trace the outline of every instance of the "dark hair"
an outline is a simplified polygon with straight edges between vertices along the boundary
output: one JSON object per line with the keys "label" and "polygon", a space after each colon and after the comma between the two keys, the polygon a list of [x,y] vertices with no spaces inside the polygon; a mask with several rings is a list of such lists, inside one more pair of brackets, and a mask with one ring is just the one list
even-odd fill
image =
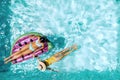
{"label": "dark hair", "polygon": [[45,42],[49,42],[49,41],[46,37],[42,36],[40,39],[40,41],[44,43]]}

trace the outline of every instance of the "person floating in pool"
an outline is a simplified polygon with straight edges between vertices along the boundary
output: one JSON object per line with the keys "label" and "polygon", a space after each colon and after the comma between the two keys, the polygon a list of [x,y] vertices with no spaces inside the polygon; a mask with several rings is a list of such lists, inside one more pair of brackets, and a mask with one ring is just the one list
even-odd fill
{"label": "person floating in pool", "polygon": [[58,52],[49,58],[43,61],[39,60],[41,59],[37,57],[39,56],[35,56],[38,60],[39,65],[38,63],[38,69],[42,71],[48,70],[57,71],[51,68],[49,68],[50,65],[56,62],[57,62],[62,59],[69,54],[77,49],[77,45],[72,45],[71,47],[67,48],[66,48],[63,50],[59,52]]}
{"label": "person floating in pool", "polygon": [[[44,48],[44,44],[45,42],[49,42],[50,41],[46,38],[41,36],[37,36],[37,40],[35,41],[33,41],[33,40],[35,36],[29,36],[30,41],[29,45],[27,42],[23,42],[26,44],[21,48],[20,48],[21,49],[10,56],[4,59],[5,63],[11,62],[12,61],[20,57],[23,57],[24,59],[24,56],[30,53],[38,51],[43,49]],[[18,44],[19,46],[20,47],[23,45],[21,43]]]}

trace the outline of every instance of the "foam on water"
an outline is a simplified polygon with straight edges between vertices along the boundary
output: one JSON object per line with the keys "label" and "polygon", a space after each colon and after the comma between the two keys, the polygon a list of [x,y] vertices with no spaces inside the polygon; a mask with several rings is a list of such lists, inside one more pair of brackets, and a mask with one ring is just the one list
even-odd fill
{"label": "foam on water", "polygon": [[[10,9],[12,10],[13,14],[11,17],[12,19],[10,24],[11,28],[12,37],[11,38],[11,43],[20,35],[25,33],[31,31],[39,32],[46,35],[54,35],[61,36],[65,38],[65,47],[67,47],[73,44],[74,43],[78,44],[79,48],[78,50],[67,56],[67,57],[60,61],[50,66],[53,68],[56,68],[63,71],[81,71],[87,69],[92,71],[97,70],[99,71],[112,70],[116,69],[117,63],[117,41],[116,43],[117,37],[117,28],[116,17],[115,13],[116,7],[113,1],[113,0],[108,1],[106,0],[90,0],[92,1],[84,0],[11,0],[11,4]],[[24,71],[32,70],[36,69],[37,61],[33,59],[16,65],[12,65],[11,68],[12,71],[15,71],[19,69],[24,69]],[[27,65],[31,66],[30,70]],[[55,51],[55,52],[60,50],[59,49]],[[46,57],[48,57],[47,54]]]}

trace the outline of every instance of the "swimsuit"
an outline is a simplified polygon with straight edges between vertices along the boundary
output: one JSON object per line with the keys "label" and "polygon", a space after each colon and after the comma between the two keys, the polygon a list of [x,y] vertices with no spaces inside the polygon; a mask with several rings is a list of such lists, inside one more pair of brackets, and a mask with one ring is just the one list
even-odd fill
{"label": "swimsuit", "polygon": [[39,40],[36,40],[36,44],[38,47],[42,46],[39,42]]}
{"label": "swimsuit", "polygon": [[31,43],[30,42],[29,49],[29,50],[34,51],[36,49],[33,48]]}
{"label": "swimsuit", "polygon": [[44,61],[46,64],[48,66],[55,62],[56,62],[56,58],[53,56],[49,58]]}
{"label": "swimsuit", "polygon": [[[40,40],[36,40],[35,45],[36,43],[37,47],[41,47],[42,46],[38,41]],[[34,51],[36,49],[33,48],[31,43],[30,42],[29,49],[29,50]]]}

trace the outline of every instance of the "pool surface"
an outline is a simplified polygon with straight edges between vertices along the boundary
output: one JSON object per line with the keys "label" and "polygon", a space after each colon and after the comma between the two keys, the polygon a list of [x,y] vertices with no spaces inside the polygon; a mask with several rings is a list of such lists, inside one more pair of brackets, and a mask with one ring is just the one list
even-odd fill
{"label": "pool surface", "polygon": [[[120,80],[120,9],[120,0],[84,0],[0,0],[0,56],[0,80],[56,80]],[[23,34],[28,32],[38,32],[43,34],[47,36],[49,40],[53,42],[55,46],[56,47],[52,50],[43,55],[40,55],[41,59],[45,59],[49,57],[56,52],[57,52],[65,48],[70,46],[74,43],[78,45],[78,50],[77,50],[66,57],[60,61],[50,66],[52,68],[59,70],[59,73],[50,71],[42,72],[37,69],[37,60],[35,59],[31,59],[18,64],[4,64],[3,59],[4,61],[4,58],[10,55],[10,50],[11,46],[16,38]]]}

